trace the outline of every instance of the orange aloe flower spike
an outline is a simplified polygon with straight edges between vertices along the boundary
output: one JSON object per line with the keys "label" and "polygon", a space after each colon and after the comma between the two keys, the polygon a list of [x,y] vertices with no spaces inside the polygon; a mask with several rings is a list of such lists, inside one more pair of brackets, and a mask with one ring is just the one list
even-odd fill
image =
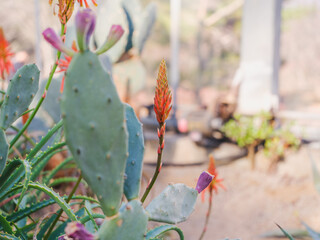
{"label": "orange aloe flower spike", "polygon": [[157,120],[159,124],[163,125],[169,114],[172,108],[172,97],[171,90],[169,89],[167,77],[167,70],[165,60],[162,60],[160,64],[157,80],[157,84],[155,92],[154,103],[154,110],[156,114]]}

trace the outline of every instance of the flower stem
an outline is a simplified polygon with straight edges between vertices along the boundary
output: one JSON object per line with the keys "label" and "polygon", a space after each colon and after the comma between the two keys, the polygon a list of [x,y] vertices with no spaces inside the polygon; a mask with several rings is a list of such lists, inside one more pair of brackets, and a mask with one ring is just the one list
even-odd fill
{"label": "flower stem", "polygon": [[199,240],[202,240],[206,232],[210,217],[210,215],[212,207],[212,193],[213,193],[211,189],[209,199],[209,203],[208,210],[206,216],[205,224],[201,234]]}
{"label": "flower stem", "polygon": [[[161,168],[161,164],[163,148],[161,147],[163,143],[164,137],[163,133],[159,138],[159,147],[160,151],[158,151],[157,163],[155,171],[153,176],[144,193],[141,199],[141,201],[143,204],[145,200],[153,186],[160,172]],[[159,124],[160,130],[163,126],[163,123],[161,123]]]}
{"label": "flower stem", "polygon": [[[60,59],[61,53],[62,52],[58,51],[56,57],[57,55],[57,59],[55,62],[51,71],[42,96],[38,102],[34,110],[27,121],[21,129],[13,139],[10,143],[10,148],[12,148],[17,141],[25,131],[28,127],[33,119],[37,113],[45,98],[47,92],[51,83],[53,76],[57,68],[58,64],[58,60]],[[65,33],[65,25],[63,24],[61,24],[61,29],[60,36],[63,36]]]}
{"label": "flower stem", "polygon": [[[58,213],[54,221],[50,227],[50,228],[44,238],[44,240],[47,240],[50,236],[50,235],[52,232],[54,228],[57,223],[63,212],[62,208]],[[75,185],[69,195],[66,201],[66,203],[69,203],[77,189],[82,179],[82,172],[79,176],[77,181]]]}

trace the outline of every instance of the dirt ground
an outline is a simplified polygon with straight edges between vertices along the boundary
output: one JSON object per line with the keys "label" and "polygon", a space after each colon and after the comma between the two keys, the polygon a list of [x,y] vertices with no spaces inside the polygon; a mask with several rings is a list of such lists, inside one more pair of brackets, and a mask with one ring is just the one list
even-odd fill
{"label": "dirt ground", "polygon": [[[320,196],[314,187],[313,182],[311,166],[308,153],[310,150],[315,160],[320,160],[320,150],[311,150],[306,144],[298,151],[288,153],[285,161],[280,163],[276,172],[272,173],[268,173],[268,160],[260,151],[257,156],[257,168],[253,171],[250,170],[249,161],[245,158],[234,161],[230,164],[218,167],[219,176],[223,178],[227,191],[221,190],[218,195],[214,196],[210,222],[206,235],[203,239],[210,240],[218,240],[227,238],[232,239],[243,239],[247,240],[260,239],[262,234],[271,231],[277,231],[276,223],[287,229],[303,229],[300,220],[302,220],[314,228],[320,230],[319,220],[320,212]],[[193,187],[195,186],[197,177],[208,166],[203,165],[199,166],[177,167],[163,167],[156,188],[153,193],[153,197],[163,189],[169,183],[177,183],[181,182]],[[205,216],[207,209],[207,202],[202,203],[200,197],[197,202],[195,210],[187,222],[178,225],[184,232],[186,240],[194,240],[198,239],[203,227]],[[153,168],[148,165],[145,169],[145,173],[151,176]],[[173,233],[171,239],[179,239]]]}

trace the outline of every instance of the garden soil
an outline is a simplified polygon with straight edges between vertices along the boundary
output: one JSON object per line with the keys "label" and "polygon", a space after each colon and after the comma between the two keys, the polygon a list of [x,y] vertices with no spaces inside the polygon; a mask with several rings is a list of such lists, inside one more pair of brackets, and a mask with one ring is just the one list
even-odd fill
{"label": "garden soil", "polygon": [[[276,171],[271,173],[268,170],[269,166],[269,162],[262,152],[257,153],[257,166],[255,170],[250,169],[249,161],[245,158],[233,161],[227,165],[218,167],[219,176],[224,179],[224,184],[227,190],[220,189],[218,194],[214,195],[210,222],[204,240],[237,239],[251,240],[258,239],[265,239],[261,237],[264,233],[278,231],[276,223],[286,229],[304,229],[301,223],[302,220],[315,229],[320,231],[320,195],[314,187],[311,164],[309,156],[310,150],[315,160],[319,160],[318,166],[320,170],[320,151],[311,150],[306,144],[300,150],[288,153],[285,161],[279,163]],[[197,178],[201,172],[207,168],[206,164],[197,166],[173,167],[163,167],[159,176],[159,180],[151,196],[147,197],[150,199],[162,191],[168,183],[184,183],[191,187],[195,187]],[[197,240],[201,233],[204,222],[208,204],[208,197],[204,203],[198,198],[195,210],[187,221],[177,225],[183,230],[186,240]],[[153,171],[153,167],[147,166],[144,171],[145,175],[152,176]],[[174,232],[168,239],[178,239]],[[151,226],[156,226],[156,224],[151,224]]]}

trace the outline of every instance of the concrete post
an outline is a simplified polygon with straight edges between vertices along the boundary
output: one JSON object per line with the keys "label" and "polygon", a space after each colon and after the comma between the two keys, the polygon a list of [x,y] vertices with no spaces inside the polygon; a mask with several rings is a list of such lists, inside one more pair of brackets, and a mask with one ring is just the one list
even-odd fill
{"label": "concrete post", "polygon": [[281,10],[282,0],[246,0],[244,5],[242,21],[241,60],[239,69],[234,80],[234,84],[240,83],[238,103],[238,112],[245,114],[255,114],[263,110],[268,111],[271,109],[277,109],[278,105],[278,76],[280,60],[279,54],[280,44]]}
{"label": "concrete post", "polygon": [[170,79],[171,85],[173,89],[173,113],[175,113],[177,105],[177,98],[176,94],[179,83],[179,77],[180,73],[179,68],[179,44],[180,22],[181,0],[171,0],[170,3],[170,37],[171,52],[170,69]]}

